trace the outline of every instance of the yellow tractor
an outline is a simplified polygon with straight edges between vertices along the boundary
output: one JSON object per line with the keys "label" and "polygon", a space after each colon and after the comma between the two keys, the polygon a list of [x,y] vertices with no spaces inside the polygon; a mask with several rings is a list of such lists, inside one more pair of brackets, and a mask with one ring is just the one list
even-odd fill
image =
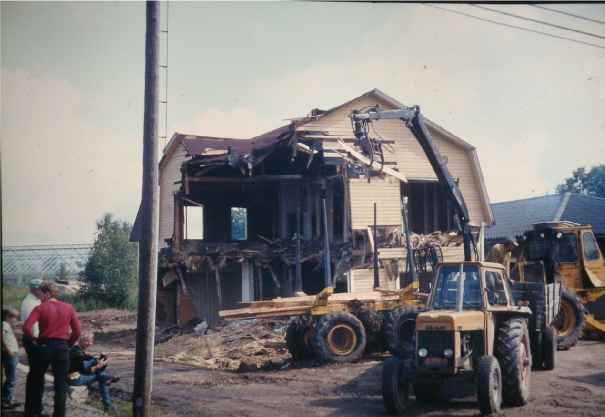
{"label": "yellow tractor", "polygon": [[520,261],[511,271],[511,278],[520,282],[546,281],[548,283],[561,282],[564,286],[562,296],[561,311],[555,323],[558,334],[558,350],[566,350],[574,346],[582,335],[604,339],[605,335],[605,320],[598,320],[584,308],[591,301],[605,302],[605,277],[605,261],[596,242],[591,226],[561,221],[534,224],[534,229],[524,234]]}
{"label": "yellow tractor", "polygon": [[[474,383],[480,410],[484,415],[498,412],[502,403],[509,406],[521,406],[527,403],[530,393],[531,365],[549,370],[555,367],[556,331],[552,325],[560,306],[561,284],[531,283],[515,283],[512,287],[502,265],[488,262],[439,263],[427,305],[428,311],[418,314],[413,353],[410,362],[398,357],[388,358],[383,366],[382,391],[384,405],[390,414],[403,414],[411,404],[409,397],[411,384],[417,401],[422,403],[447,400],[451,397],[449,385],[459,383]],[[539,359],[532,354],[536,349],[533,344],[540,346]]]}

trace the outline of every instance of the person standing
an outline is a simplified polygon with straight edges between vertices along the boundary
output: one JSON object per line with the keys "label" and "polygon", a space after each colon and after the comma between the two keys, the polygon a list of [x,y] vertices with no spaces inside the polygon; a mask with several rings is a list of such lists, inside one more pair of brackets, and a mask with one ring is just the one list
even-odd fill
{"label": "person standing", "polygon": [[[69,348],[75,345],[81,334],[81,327],[75,311],[72,305],[57,300],[59,292],[55,284],[51,282],[43,281],[39,287],[41,304],[34,308],[22,327],[24,336],[37,345],[37,356],[30,365],[30,370],[27,376],[25,409],[24,416],[31,417],[41,414],[44,385],[44,377],[49,365],[51,365],[54,378],[54,411],[53,416],[64,417],[66,413],[66,402],[67,380],[69,369]],[[39,325],[39,338],[34,338],[32,328],[36,321]],[[71,326],[71,335],[68,334]]]}
{"label": "person standing", "polygon": [[510,273],[510,264],[511,252],[519,245],[514,237],[509,237],[504,240],[502,244],[498,244],[494,245],[488,254],[485,258],[485,262],[489,262],[500,263],[505,267],[507,275],[511,274]]}
{"label": "person standing", "polygon": [[1,397],[2,403],[2,409],[13,409],[17,407],[22,403],[12,402],[15,389],[17,376],[18,352],[18,346],[17,341],[12,330],[12,325],[18,320],[18,311],[12,307],[7,307],[2,310],[2,346],[1,350],[2,356],[2,363],[6,379],[2,385]]}
{"label": "person standing", "polygon": [[[21,322],[24,323],[31,313],[34,308],[41,304],[39,297],[39,287],[42,282],[42,279],[32,279],[29,284],[29,293],[22,302],[21,307]],[[28,359],[28,364],[32,364],[32,358],[35,358],[36,347],[31,340],[23,337],[22,342],[24,348]],[[37,322],[32,328],[32,333],[35,338],[37,338],[39,334]]]}

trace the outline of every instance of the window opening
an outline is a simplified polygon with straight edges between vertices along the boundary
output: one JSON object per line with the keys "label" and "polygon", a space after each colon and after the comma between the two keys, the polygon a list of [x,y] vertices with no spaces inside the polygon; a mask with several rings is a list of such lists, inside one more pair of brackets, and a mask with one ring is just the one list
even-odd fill
{"label": "window opening", "polygon": [[599,258],[599,252],[597,249],[596,243],[591,233],[585,232],[583,235],[584,252],[584,256],[587,261],[598,260]]}
{"label": "window opening", "polygon": [[200,239],[198,240],[204,239],[204,230],[203,213],[204,207],[196,206],[184,206],[184,210],[185,222],[184,220],[185,238],[186,240],[191,239]]}
{"label": "window opening", "polygon": [[507,305],[507,300],[505,291],[504,286],[504,282],[500,273],[498,272],[488,271],[485,273],[487,294],[489,304],[494,306],[503,305]]}
{"label": "window opening", "polygon": [[231,207],[231,236],[233,240],[247,240],[247,209],[239,207]]}

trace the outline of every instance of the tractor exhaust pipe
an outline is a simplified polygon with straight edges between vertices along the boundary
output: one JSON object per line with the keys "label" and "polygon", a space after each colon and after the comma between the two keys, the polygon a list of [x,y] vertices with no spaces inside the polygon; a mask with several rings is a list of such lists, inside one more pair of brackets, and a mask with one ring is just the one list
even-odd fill
{"label": "tractor exhaust pipe", "polygon": [[457,287],[456,302],[456,312],[461,312],[463,308],[464,290],[465,273],[463,271],[463,266],[464,266],[461,262],[460,267],[460,269],[458,275]]}

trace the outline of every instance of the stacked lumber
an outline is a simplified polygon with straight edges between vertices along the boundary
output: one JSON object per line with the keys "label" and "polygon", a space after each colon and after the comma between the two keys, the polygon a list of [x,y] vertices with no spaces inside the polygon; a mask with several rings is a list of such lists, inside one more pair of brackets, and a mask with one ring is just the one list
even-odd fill
{"label": "stacked lumber", "polygon": [[[266,301],[248,302],[241,302],[238,304],[240,308],[233,310],[227,310],[219,311],[219,318],[226,320],[230,320],[248,318],[258,318],[288,316],[299,315],[308,313],[313,306],[316,298],[315,296],[280,298]],[[400,290],[391,291],[385,290],[378,291],[368,291],[352,293],[342,293],[332,294],[328,299],[328,305],[339,305],[353,300],[366,301],[385,301],[396,300],[399,298]]]}

